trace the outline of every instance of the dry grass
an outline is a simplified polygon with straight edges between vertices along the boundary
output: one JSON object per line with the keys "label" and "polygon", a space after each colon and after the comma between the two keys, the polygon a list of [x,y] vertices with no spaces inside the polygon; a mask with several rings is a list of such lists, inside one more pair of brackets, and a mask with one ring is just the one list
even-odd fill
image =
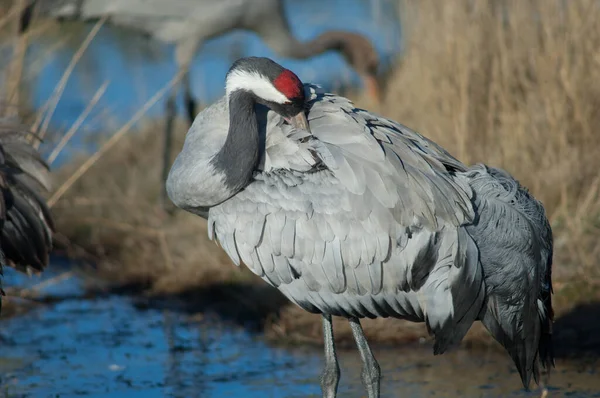
{"label": "dry grass", "polygon": [[[597,262],[600,258],[598,240],[600,145],[595,129],[600,123],[600,27],[600,11],[595,0],[578,0],[561,9],[562,2],[541,0],[514,1],[460,0],[441,2],[436,0],[402,1],[402,14],[407,43],[405,55],[388,82],[386,101],[381,113],[421,132],[442,145],[465,163],[482,162],[507,169],[529,188],[545,204],[555,232],[555,299],[562,312],[577,303],[599,298]],[[256,281],[248,272],[238,270],[218,247],[207,239],[204,220],[181,212],[170,218],[158,208],[162,124],[149,123],[137,134],[128,136],[96,162],[54,206],[59,230],[71,243],[71,247],[81,247],[98,259],[100,273],[120,283],[148,283],[154,293],[176,293],[214,284]],[[321,334],[318,318],[290,305],[283,308],[267,329],[271,336],[313,340]],[[365,321],[366,332],[371,339],[397,341],[426,335],[422,326],[384,320]],[[77,168],[73,166],[59,172],[59,178],[67,178]],[[337,329],[337,335],[343,339],[349,336],[347,326]],[[174,148],[180,148],[183,137],[181,133]],[[470,336],[482,336],[481,330],[475,329]]]}
{"label": "dry grass", "polygon": [[416,2],[405,0],[403,4],[403,25],[407,31],[407,52],[390,80],[384,114],[402,122],[430,137],[466,163],[482,162],[507,169],[525,185],[544,203],[555,232],[555,273],[558,290],[572,278],[586,278],[594,284],[598,280],[600,201],[598,186],[600,179],[600,141],[596,130],[600,119],[600,26],[596,22],[600,16],[600,8],[595,0],[567,2],[536,0],[493,1],[487,0],[440,2],[429,0]]}

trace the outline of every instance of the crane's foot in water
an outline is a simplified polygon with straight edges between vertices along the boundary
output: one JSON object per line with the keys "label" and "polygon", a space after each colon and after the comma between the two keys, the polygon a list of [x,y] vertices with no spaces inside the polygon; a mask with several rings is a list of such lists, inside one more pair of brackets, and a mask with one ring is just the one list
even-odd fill
{"label": "crane's foot in water", "polygon": [[374,356],[365,337],[360,321],[356,318],[349,318],[351,329],[363,363],[363,367],[361,375],[363,383],[368,393],[368,398],[380,398],[380,385],[381,373],[379,365]]}

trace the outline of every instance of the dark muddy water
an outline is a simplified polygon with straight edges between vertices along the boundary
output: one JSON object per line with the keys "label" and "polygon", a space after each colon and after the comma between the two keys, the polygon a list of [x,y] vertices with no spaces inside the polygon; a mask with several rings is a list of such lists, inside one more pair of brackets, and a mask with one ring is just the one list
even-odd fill
{"label": "dark muddy water", "polygon": [[[74,277],[44,289],[44,293],[54,297],[69,296],[64,301],[38,306],[24,315],[2,320],[0,332],[0,394],[12,397],[75,397],[296,397],[319,396],[318,378],[322,363],[321,350],[304,347],[275,347],[266,343],[260,336],[220,321],[214,317],[191,318],[180,313],[162,310],[138,310],[130,297],[118,296],[90,299],[77,298],[82,291],[79,280]],[[375,348],[385,378],[382,385],[382,397],[469,397],[540,396],[537,391],[528,393],[521,389],[519,379],[508,357],[493,351],[458,350],[438,357],[433,356],[429,346]],[[600,397],[600,375],[595,367],[581,363],[559,361],[550,383],[550,397]],[[356,351],[341,351],[340,356],[342,371],[340,397],[364,397],[360,379],[360,362]],[[29,279],[9,272],[5,279],[5,286],[39,284],[40,278]],[[43,279],[55,277],[58,270],[50,270]]]}

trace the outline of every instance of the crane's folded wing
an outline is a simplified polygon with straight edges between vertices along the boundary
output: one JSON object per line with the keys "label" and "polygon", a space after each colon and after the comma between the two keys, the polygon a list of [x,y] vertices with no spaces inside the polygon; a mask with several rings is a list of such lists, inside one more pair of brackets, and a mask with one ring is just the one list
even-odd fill
{"label": "crane's folded wing", "polygon": [[328,169],[350,194],[353,201],[359,201],[353,207],[354,211],[361,212],[372,207],[363,207],[373,200],[380,203],[401,225],[407,226],[417,223],[436,229],[439,221],[460,225],[471,222],[475,216],[471,202],[472,192],[466,178],[453,172],[466,170],[465,166],[433,142],[404,126],[357,108],[348,99],[325,93],[317,86],[305,85],[309,110],[308,115],[312,136],[285,123],[282,118],[271,111],[266,126],[267,136],[264,172],[290,171],[307,172],[319,165]]}

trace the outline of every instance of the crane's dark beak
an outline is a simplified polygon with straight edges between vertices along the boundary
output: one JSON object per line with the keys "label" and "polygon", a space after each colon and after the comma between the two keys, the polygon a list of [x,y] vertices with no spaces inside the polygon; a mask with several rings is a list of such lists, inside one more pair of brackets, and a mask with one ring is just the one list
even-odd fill
{"label": "crane's dark beak", "polygon": [[378,83],[374,75],[363,75],[363,81],[365,89],[369,98],[379,104],[381,103],[381,95]]}
{"label": "crane's dark beak", "polygon": [[289,118],[285,118],[288,123],[289,123],[296,128],[302,129],[311,133],[310,127],[304,111],[303,111],[294,116]]}

